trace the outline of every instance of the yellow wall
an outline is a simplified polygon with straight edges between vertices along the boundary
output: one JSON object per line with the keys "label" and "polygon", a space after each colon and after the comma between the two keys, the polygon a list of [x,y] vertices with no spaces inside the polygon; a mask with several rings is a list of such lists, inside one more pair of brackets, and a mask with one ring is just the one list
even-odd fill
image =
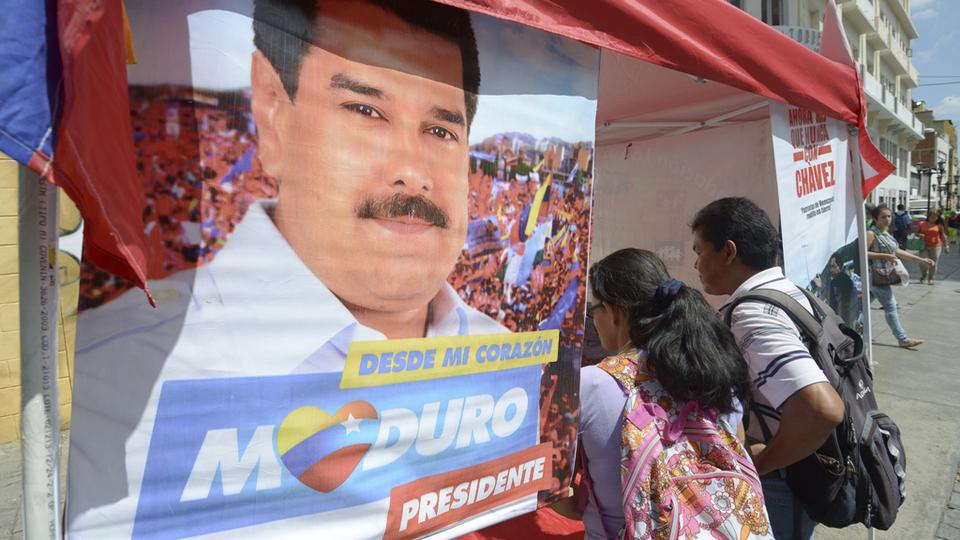
{"label": "yellow wall", "polygon": [[[17,194],[19,164],[0,153],[0,444],[19,439],[20,425],[20,373],[18,281],[17,214],[18,201]],[[69,426],[72,391],[73,348],[75,340],[76,287],[67,286],[63,290],[61,299],[59,349],[59,377],[61,426],[65,428]],[[60,196],[60,201],[67,211],[74,210],[68,198]]]}

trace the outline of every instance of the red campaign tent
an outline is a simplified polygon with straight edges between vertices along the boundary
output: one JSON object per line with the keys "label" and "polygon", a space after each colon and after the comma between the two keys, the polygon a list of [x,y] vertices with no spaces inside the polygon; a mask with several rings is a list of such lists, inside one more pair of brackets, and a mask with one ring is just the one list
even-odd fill
{"label": "red campaign tent", "polygon": [[[701,174],[715,177],[695,186],[707,197],[731,192],[717,186],[716,178],[729,178],[753,158],[752,149],[770,143],[766,104],[771,99],[810,109],[859,128],[859,152],[863,159],[864,196],[894,169],[871,144],[865,128],[866,105],[856,67],[838,55],[835,61],[810,50],[723,0],[436,0],[446,4],[520,23],[587,43],[602,50],[597,117],[596,206],[610,215],[595,217],[595,254],[613,247],[624,238],[613,238],[608,231],[634,228],[645,230],[645,240],[658,239],[658,227],[683,228],[691,201],[652,205],[672,192],[651,190],[650,200],[636,202],[637,208],[657,206],[661,216],[649,216],[642,228],[628,211],[602,204],[624,193],[603,193],[613,187],[637,164],[625,165],[632,147],[647,150],[640,166],[666,170],[659,179],[698,179],[676,163],[687,155],[724,164]],[[77,204],[85,220],[84,257],[96,265],[146,288],[149,248],[142,227],[142,196],[135,168],[125,63],[122,3],[91,0],[59,0],[56,16],[62,72],[46,74],[49,79],[63,78],[51,100],[58,115],[54,152],[45,151],[46,146],[15,141],[31,151],[28,166],[63,188]],[[548,510],[542,511],[471,534],[470,539],[578,537],[583,527]],[[770,151],[759,149],[756,161],[765,161],[738,177],[740,192],[747,191],[774,213],[777,187],[770,179]],[[824,46],[837,39],[824,31]],[[653,162],[671,160],[670,168]]]}
{"label": "red campaign tent", "polygon": [[[850,64],[830,60],[795,42],[723,0],[618,0],[601,3],[583,0],[437,0],[447,4],[517,22],[589,43],[613,54],[604,58],[598,124],[601,128],[598,144],[615,140],[629,140],[723,125],[729,117],[742,121],[763,117],[759,103],[767,98],[801,106],[860,127],[859,148],[867,166],[864,195],[894,169],[873,146],[864,127],[866,108],[857,70]],[[64,99],[54,161],[38,152],[30,164],[64,189],[76,201],[86,221],[85,256],[98,265],[143,287],[146,282],[146,240],[142,231],[128,113],[121,3],[86,0],[61,0],[58,17],[64,77]],[[691,75],[711,84],[690,85]],[[100,130],[104,122],[110,119],[114,129]],[[603,81],[610,73],[617,77],[616,83]]]}

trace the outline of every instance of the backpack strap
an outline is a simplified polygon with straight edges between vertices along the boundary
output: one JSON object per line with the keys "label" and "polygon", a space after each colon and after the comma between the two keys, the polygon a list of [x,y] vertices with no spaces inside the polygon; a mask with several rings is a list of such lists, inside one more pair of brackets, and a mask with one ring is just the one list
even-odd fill
{"label": "backpack strap", "polygon": [[635,360],[625,355],[606,358],[597,366],[613,377],[618,383],[628,400],[624,410],[624,419],[642,429],[656,419],[660,419],[663,423],[663,429],[658,428],[664,440],[671,443],[677,440],[681,435],[691,414],[696,414],[707,417],[715,424],[717,420],[716,412],[702,408],[698,401],[692,400],[685,403],[678,413],[676,419],[672,423],[668,413],[659,404],[643,402],[631,407],[629,400],[632,393],[638,386],[642,386],[651,378],[648,374],[641,372]]}
{"label": "backpack strap", "polygon": [[730,327],[733,313],[737,306],[746,301],[757,301],[773,305],[785,311],[801,332],[816,341],[818,340],[823,331],[821,322],[826,315],[818,300],[810,293],[802,289],[800,289],[808,299],[815,314],[811,314],[804,306],[791,296],[781,291],[770,289],[758,289],[750,291],[734,300],[729,306],[724,316],[725,324]]}
{"label": "backpack strap", "polygon": [[640,368],[635,360],[626,355],[618,355],[608,357],[600,362],[597,367],[611,376],[615,379],[623,391],[628,397],[637,384],[637,374]]}
{"label": "backpack strap", "polygon": [[[731,326],[733,311],[740,304],[747,301],[757,301],[773,305],[785,311],[800,331],[816,341],[822,336],[823,329],[822,322],[827,315],[820,301],[811,293],[802,288],[798,287],[808,300],[814,312],[812,315],[806,308],[790,295],[778,290],[770,289],[755,289],[735,299],[729,306],[724,315],[725,324],[729,327]],[[751,402],[748,408],[755,413],[764,437],[768,440],[772,437],[772,431],[765,420],[762,412]],[[749,429],[750,415],[744,414],[744,429]],[[818,359],[814,358],[820,368]]]}

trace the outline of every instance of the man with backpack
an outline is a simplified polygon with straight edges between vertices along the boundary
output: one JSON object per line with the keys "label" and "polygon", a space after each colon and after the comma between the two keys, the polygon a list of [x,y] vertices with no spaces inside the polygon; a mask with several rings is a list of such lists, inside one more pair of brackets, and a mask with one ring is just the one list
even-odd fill
{"label": "man with backpack", "polygon": [[795,498],[786,481],[785,468],[814,454],[844,419],[844,403],[810,353],[797,326],[787,313],[771,304],[759,301],[737,302],[737,298],[757,289],[780,291],[796,300],[813,316],[814,310],[809,300],[776,266],[779,234],[764,211],[747,198],[724,198],[711,203],[697,213],[691,225],[694,235],[695,265],[706,293],[716,295],[731,295],[729,303],[720,310],[726,316],[727,307],[735,304],[729,314],[731,328],[749,368],[753,402],[746,414],[747,438],[757,471],[760,475],[768,512],[775,537],[779,539],[811,539],[816,524]]}
{"label": "man with backpack", "polygon": [[899,204],[893,218],[891,226],[892,230],[892,234],[897,241],[900,249],[906,249],[907,236],[908,236],[912,219],[903,204]]}

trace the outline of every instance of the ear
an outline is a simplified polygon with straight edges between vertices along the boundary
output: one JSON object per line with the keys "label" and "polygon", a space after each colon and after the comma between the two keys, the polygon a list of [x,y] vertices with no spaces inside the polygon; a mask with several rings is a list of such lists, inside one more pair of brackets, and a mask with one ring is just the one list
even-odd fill
{"label": "ear", "polygon": [[253,53],[251,73],[252,95],[251,107],[258,134],[258,155],[264,170],[269,176],[280,177],[282,160],[282,139],[280,134],[283,130],[287,115],[293,105],[277,72],[263,54],[258,50]]}
{"label": "ear", "polygon": [[737,256],[737,247],[735,243],[731,240],[727,240],[724,245],[722,249],[723,259],[724,263],[729,265],[733,263]]}
{"label": "ear", "polygon": [[619,327],[624,326],[629,324],[629,316],[621,307],[605,302],[604,301],[605,307],[611,315],[614,326]]}

